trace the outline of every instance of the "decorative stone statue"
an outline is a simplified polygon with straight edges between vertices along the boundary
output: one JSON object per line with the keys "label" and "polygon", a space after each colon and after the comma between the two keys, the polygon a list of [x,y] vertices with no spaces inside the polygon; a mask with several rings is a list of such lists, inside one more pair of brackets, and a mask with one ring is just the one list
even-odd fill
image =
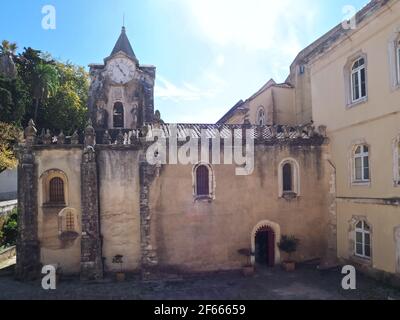
{"label": "decorative stone statue", "polygon": [[111,143],[111,137],[108,131],[109,130],[106,130],[103,137],[103,144],[106,145],[110,145]]}
{"label": "decorative stone statue", "polygon": [[108,113],[105,109],[105,105],[104,102],[99,102],[97,108],[96,121],[97,127],[102,129],[106,129],[108,124]]}
{"label": "decorative stone statue", "polygon": [[77,131],[75,131],[72,136],[71,139],[71,144],[74,145],[78,145],[79,143],[79,135]]}
{"label": "decorative stone statue", "polygon": [[50,145],[52,142],[52,137],[51,133],[49,129],[48,130],[47,128],[46,133],[43,138],[43,144],[48,145]]}
{"label": "decorative stone statue", "polygon": [[138,110],[138,106],[139,105],[135,104],[131,111],[132,119],[131,125],[131,129],[136,129],[137,127],[137,118]]}
{"label": "decorative stone statue", "polygon": [[62,129],[58,137],[57,138],[57,144],[65,144],[65,136],[63,132],[63,131]]}

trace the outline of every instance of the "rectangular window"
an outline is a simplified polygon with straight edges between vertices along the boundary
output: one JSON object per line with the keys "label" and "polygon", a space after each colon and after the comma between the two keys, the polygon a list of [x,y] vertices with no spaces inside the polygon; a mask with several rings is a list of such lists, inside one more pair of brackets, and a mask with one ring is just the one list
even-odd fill
{"label": "rectangular window", "polygon": [[370,171],[369,154],[369,150],[368,146],[358,146],[354,154],[354,181],[357,182],[366,182],[370,181]]}

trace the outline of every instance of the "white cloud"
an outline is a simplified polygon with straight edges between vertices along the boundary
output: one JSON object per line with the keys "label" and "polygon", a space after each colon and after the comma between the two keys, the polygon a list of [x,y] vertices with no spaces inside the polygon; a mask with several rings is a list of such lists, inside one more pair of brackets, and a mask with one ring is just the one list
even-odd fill
{"label": "white cloud", "polygon": [[316,13],[316,1],[312,0],[295,1],[291,0],[197,0],[181,0],[198,24],[201,32],[212,41],[222,46],[232,44],[244,47],[249,50],[260,49],[268,49],[283,46],[285,51],[289,48],[297,47],[297,30],[302,30],[306,27],[312,30],[313,21]]}
{"label": "white cloud", "polygon": [[161,99],[167,100],[171,100],[176,102],[183,101],[194,101],[207,98],[214,98],[220,91],[225,84],[224,80],[214,73],[209,71],[204,71],[203,76],[199,79],[201,83],[206,83],[207,87],[201,89],[195,85],[184,81],[182,85],[178,86],[173,83],[162,76],[157,76],[157,82],[155,88],[155,96]]}

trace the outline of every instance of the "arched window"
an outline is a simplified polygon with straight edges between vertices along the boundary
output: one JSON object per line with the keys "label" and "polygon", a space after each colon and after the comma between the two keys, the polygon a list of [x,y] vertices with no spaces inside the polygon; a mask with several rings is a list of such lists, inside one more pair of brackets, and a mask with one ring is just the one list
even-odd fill
{"label": "arched window", "polygon": [[122,103],[121,102],[117,102],[114,104],[113,117],[113,124],[114,128],[124,128],[124,108]]}
{"label": "arched window", "polygon": [[359,257],[370,259],[371,257],[371,230],[369,225],[364,221],[360,221],[356,223],[355,234],[356,239],[355,244],[355,255]]}
{"label": "arched window", "polygon": [[49,187],[49,203],[64,204],[65,202],[64,181],[60,178],[59,177],[55,177],[50,180]]}
{"label": "arched window", "polygon": [[367,97],[366,75],[366,67],[365,58],[363,57],[359,57],[353,64],[351,70],[351,91],[352,103],[357,102],[363,98]]}
{"label": "arched window", "polygon": [[193,194],[194,198],[199,200],[203,199],[212,200],[215,198],[215,181],[214,172],[212,166],[205,163],[201,163],[193,167],[192,175],[193,179]]}
{"label": "arched window", "polygon": [[290,163],[286,163],[283,167],[283,192],[293,192],[293,181],[292,170],[292,166]]}
{"label": "arched window", "polygon": [[266,118],[265,111],[263,107],[260,107],[257,114],[257,124],[261,126],[264,126],[266,123]]}
{"label": "arched window", "polygon": [[358,145],[360,146],[356,146],[354,153],[354,176],[353,178],[355,183],[358,183],[369,182],[370,180],[369,147],[370,146],[364,145]]}
{"label": "arched window", "polygon": [[280,163],[278,171],[279,187],[279,197],[288,198],[298,197],[300,194],[300,175],[298,162],[291,158],[289,158],[284,160]]}
{"label": "arched window", "polygon": [[204,165],[201,165],[197,167],[196,174],[196,191],[197,191],[196,195],[199,196],[209,196],[210,194],[209,175],[209,171],[208,167]]}

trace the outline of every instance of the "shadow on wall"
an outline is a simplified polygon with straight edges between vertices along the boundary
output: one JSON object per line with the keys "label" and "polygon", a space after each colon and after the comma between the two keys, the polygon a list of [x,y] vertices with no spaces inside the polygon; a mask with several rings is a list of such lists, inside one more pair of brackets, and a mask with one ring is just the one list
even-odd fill
{"label": "shadow on wall", "polygon": [[1,173],[0,174],[0,201],[6,201],[13,200],[17,199],[17,169],[12,169],[14,170],[7,170]]}

